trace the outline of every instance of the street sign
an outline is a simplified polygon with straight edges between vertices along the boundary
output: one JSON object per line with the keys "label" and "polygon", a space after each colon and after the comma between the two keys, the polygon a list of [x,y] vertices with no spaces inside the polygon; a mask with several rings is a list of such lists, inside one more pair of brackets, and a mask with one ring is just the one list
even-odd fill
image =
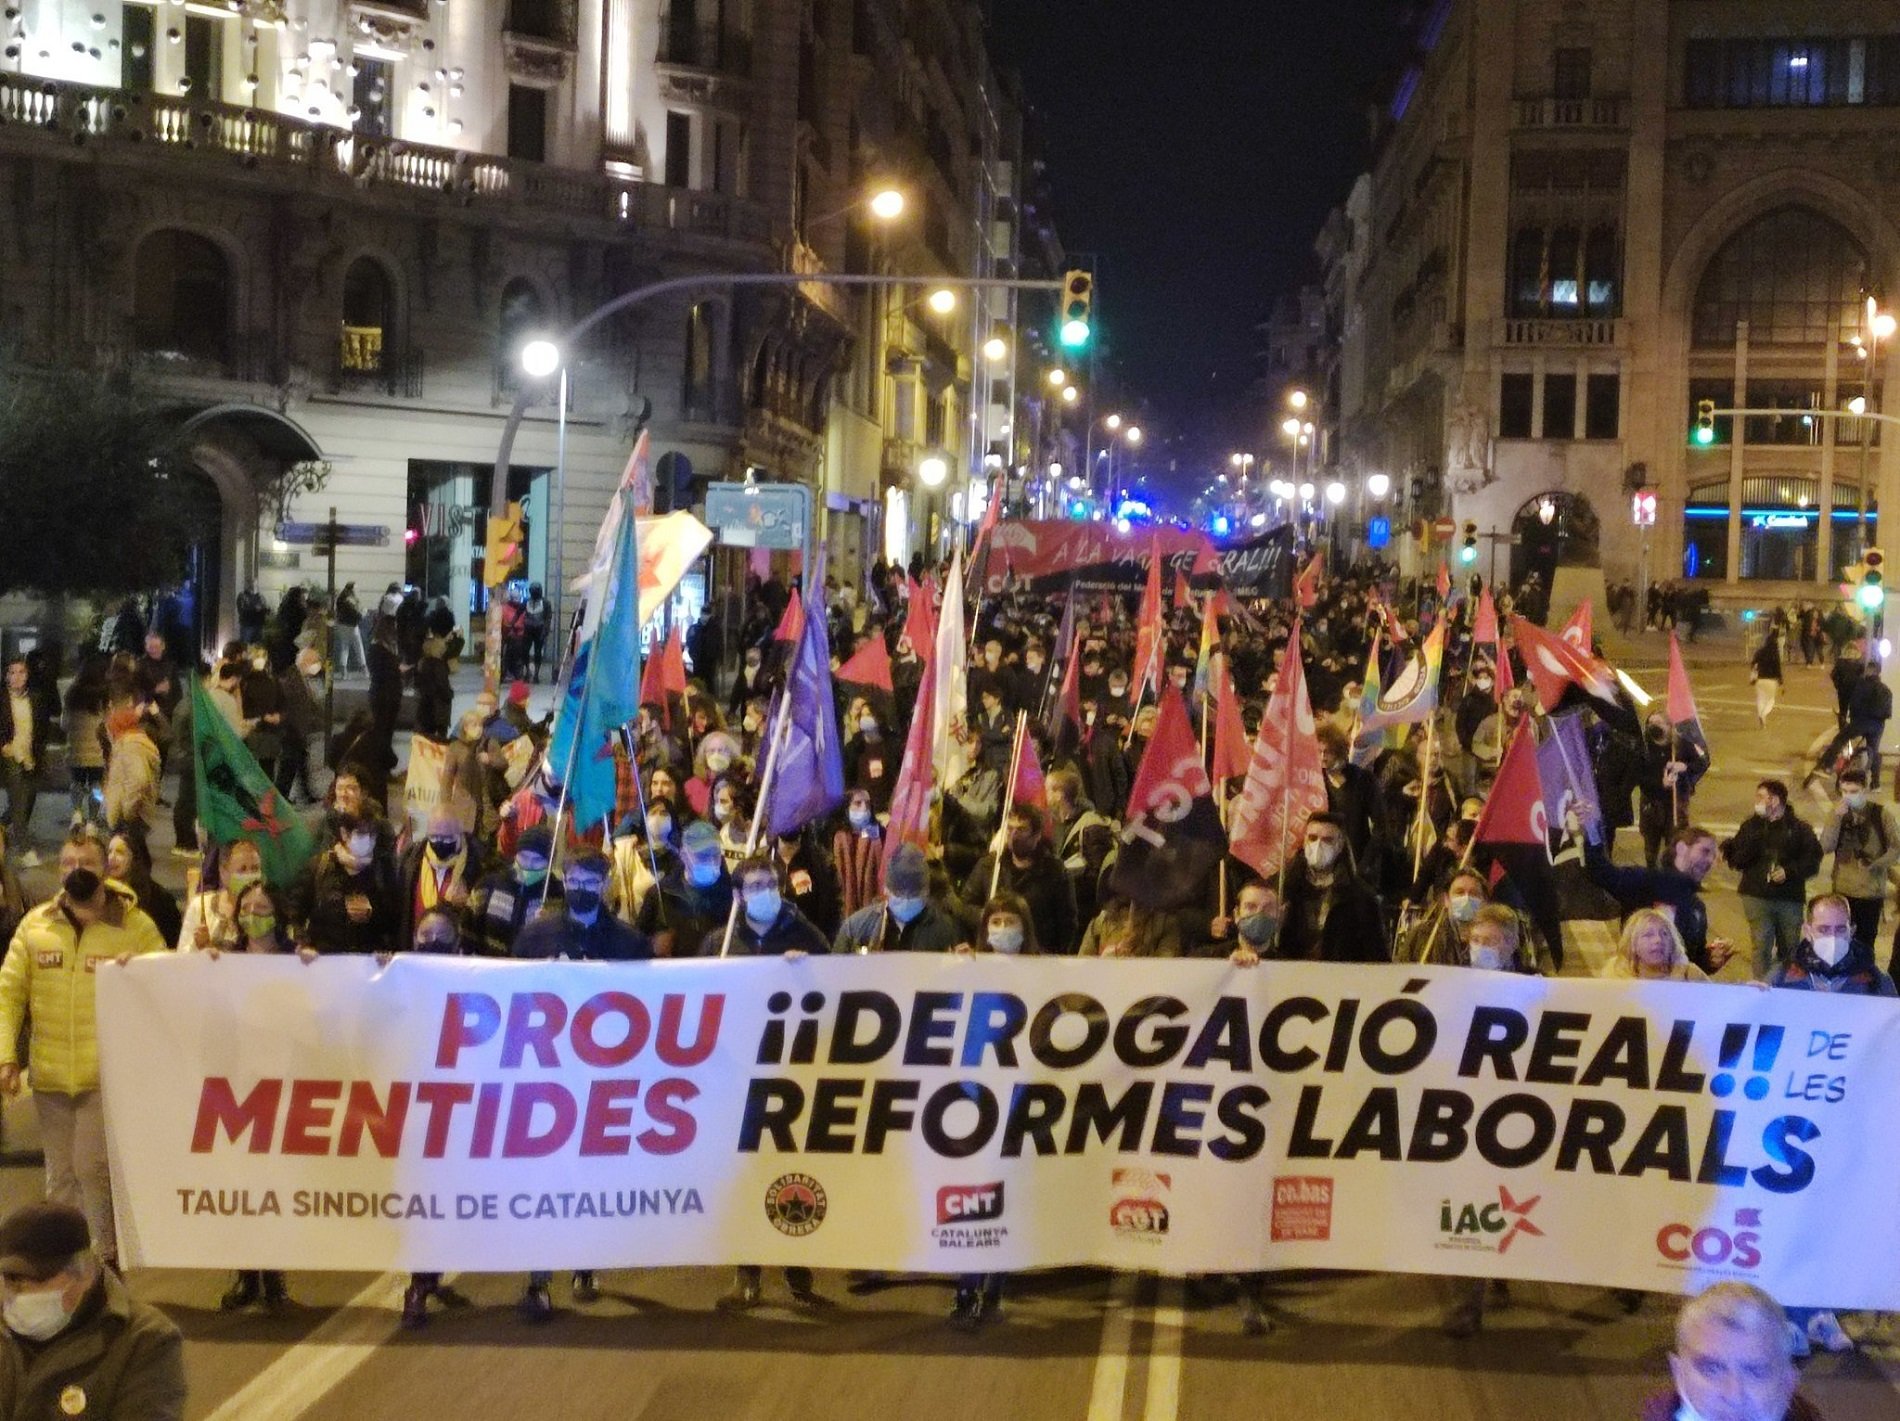
{"label": "street sign", "polygon": [[805,485],[785,484],[715,482],[708,486],[705,504],[705,520],[723,545],[803,552],[807,548],[812,518],[811,492]]}
{"label": "street sign", "polygon": [[389,538],[388,526],[329,523],[286,522],[278,525],[275,535],[278,541],[289,544],[307,544],[319,547],[332,542],[339,546],[356,546],[379,547],[387,545]]}
{"label": "street sign", "polygon": [[1447,541],[1456,534],[1456,522],[1448,516],[1442,516],[1433,521],[1432,527],[1433,537],[1439,541]]}
{"label": "street sign", "polygon": [[1366,540],[1370,549],[1382,549],[1389,545],[1391,533],[1389,518],[1381,516],[1375,516],[1368,521]]}

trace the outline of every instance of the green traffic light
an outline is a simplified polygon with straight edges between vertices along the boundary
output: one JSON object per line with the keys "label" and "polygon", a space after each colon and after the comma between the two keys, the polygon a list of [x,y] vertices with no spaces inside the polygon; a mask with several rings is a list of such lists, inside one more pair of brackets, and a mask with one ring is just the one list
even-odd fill
{"label": "green traffic light", "polygon": [[1088,342],[1090,335],[1090,326],[1086,320],[1072,318],[1063,322],[1059,335],[1060,343],[1067,348],[1079,348]]}
{"label": "green traffic light", "polygon": [[1706,447],[1713,444],[1715,439],[1715,432],[1712,426],[1702,425],[1696,429],[1694,436],[1696,444]]}
{"label": "green traffic light", "polygon": [[1469,564],[1475,562],[1477,555],[1477,550],[1474,546],[1466,545],[1460,549],[1460,560],[1464,563]]}
{"label": "green traffic light", "polygon": [[1884,604],[1884,587],[1878,582],[1864,583],[1857,589],[1856,598],[1861,607],[1870,611],[1879,609]]}

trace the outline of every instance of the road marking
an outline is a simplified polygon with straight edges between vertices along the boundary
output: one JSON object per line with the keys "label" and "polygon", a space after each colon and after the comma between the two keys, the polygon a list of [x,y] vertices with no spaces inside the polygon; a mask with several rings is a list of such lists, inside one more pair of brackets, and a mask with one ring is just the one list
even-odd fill
{"label": "road marking", "polygon": [[1181,1278],[1169,1278],[1161,1281],[1159,1299],[1153,1314],[1153,1337],[1148,1368],[1144,1421],[1176,1421],[1179,1411],[1182,1369],[1182,1350],[1186,1319],[1184,1304],[1185,1284]]}
{"label": "road marking", "polygon": [[1102,1334],[1092,1385],[1087,1421],[1122,1421],[1129,1364],[1129,1349],[1132,1336],[1134,1303],[1139,1280],[1137,1273],[1119,1272],[1114,1275],[1104,1310]]}
{"label": "road marking", "polygon": [[386,1344],[399,1329],[399,1313],[390,1309],[399,1304],[408,1276],[392,1272],[379,1276],[300,1342],[281,1354],[209,1415],[204,1421],[295,1421]]}
{"label": "road marking", "polygon": [[[1697,695],[1696,699],[1698,707],[1711,706],[1745,709],[1752,711],[1757,707],[1754,698],[1731,698],[1703,695]],[[1790,711],[1832,715],[1838,715],[1838,707],[1810,705],[1779,700],[1774,707],[1775,712]]]}

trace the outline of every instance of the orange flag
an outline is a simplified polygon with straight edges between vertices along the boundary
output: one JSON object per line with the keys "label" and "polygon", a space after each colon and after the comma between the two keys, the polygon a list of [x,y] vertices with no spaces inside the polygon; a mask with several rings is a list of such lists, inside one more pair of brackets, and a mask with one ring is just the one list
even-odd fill
{"label": "orange flag", "polygon": [[1158,537],[1152,540],[1148,574],[1137,617],[1137,636],[1133,672],[1133,693],[1138,697],[1148,683],[1159,686],[1161,669],[1156,651],[1162,616],[1161,552]]}

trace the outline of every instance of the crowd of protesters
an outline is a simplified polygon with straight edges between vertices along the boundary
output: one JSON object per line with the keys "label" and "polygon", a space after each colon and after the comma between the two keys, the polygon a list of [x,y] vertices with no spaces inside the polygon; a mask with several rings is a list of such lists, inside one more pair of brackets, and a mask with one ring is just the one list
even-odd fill
{"label": "crowd of protesters", "polygon": [[[308,798],[319,851],[295,882],[267,883],[252,844],[200,842],[188,771],[173,799],[177,852],[193,861],[192,890],[181,904],[153,880],[149,842],[167,761],[190,760],[189,679],[158,628],[125,646],[124,610],[60,697],[45,695],[25,661],[8,665],[0,764],[16,845],[27,845],[34,768],[57,720],[71,749],[73,812],[57,897],[28,911],[11,881],[12,946],[0,971],[0,1089],[21,1089],[20,1035],[46,1134],[49,1193],[83,1210],[100,1257],[116,1262],[88,977],[35,965],[153,952],[383,954],[405,951],[624,961],[670,956],[892,951],[1425,963],[1528,974],[1558,970],[1566,944],[1504,880],[1472,866],[1473,834],[1504,753],[1521,723],[1544,719],[1509,637],[1475,637],[1480,599],[1366,563],[1290,598],[1233,598],[1185,582],[1146,620],[1131,592],[972,583],[964,725],[970,770],[936,789],[923,844],[884,842],[930,647],[914,645],[947,593],[950,570],[877,564],[862,584],[814,588],[807,614],[824,616],[835,680],[846,792],[834,810],[775,835],[754,828],[773,710],[792,650],[780,636],[794,589],[755,580],[729,663],[711,616],[686,638],[696,659],[685,691],[644,703],[614,744],[615,807],[603,822],[575,823],[525,684],[551,654],[539,588],[514,607],[508,686],[452,720],[446,666],[458,648],[454,625],[397,588],[367,616],[347,586],[327,614],[292,596],[270,617],[247,596],[240,634],[203,673],[207,693],[287,799]],[[1573,835],[1575,875],[1622,930],[1607,976],[1704,981],[1738,951],[1710,933],[1701,885],[1719,857],[1740,873],[1753,977],[1784,989],[1894,995],[1873,953],[1900,823],[1868,798],[1880,762],[1840,774],[1840,803],[1818,828],[1802,821],[1784,782],[1762,781],[1750,820],[1725,840],[1695,826],[1692,806],[1710,754],[1697,729],[1621,697],[1586,702],[1583,721],[1600,821]],[[1294,630],[1315,719],[1326,803],[1294,828],[1286,863],[1264,876],[1232,856],[1164,908],[1125,891],[1120,826],[1164,696],[1180,695],[1204,746],[1222,693],[1236,698],[1250,739],[1285,674]],[[390,810],[396,727],[405,679],[416,691],[418,731],[447,742],[439,808],[421,823]],[[320,801],[311,796],[310,745],[325,644],[341,666],[361,659],[371,678],[368,705],[331,743],[333,774]],[[1431,719],[1369,737],[1361,721],[1367,672],[1402,683],[1441,622],[1441,666]],[[975,1328],[998,1308],[1000,1279],[960,1279],[951,1321]],[[285,1301],[281,1274],[242,1271],[223,1299],[227,1309]],[[1852,1346],[1834,1313],[1810,1308],[1794,1324],[1797,1348]],[[1045,802],[1010,802],[1024,739],[1047,771]],[[1482,1327],[1486,1288],[1459,1289],[1444,1323],[1457,1336]],[[441,1283],[418,1274],[404,1298],[404,1323],[424,1326]],[[552,1278],[534,1273],[519,1300],[525,1318],[553,1315]],[[761,1301],[761,1270],[742,1268],[721,1306],[743,1310]],[[1242,1326],[1269,1326],[1260,1277],[1239,1283]],[[1878,749],[1879,729],[1851,709],[1865,675],[1851,677],[1840,715]],[[1616,863],[1616,836],[1634,827],[1642,846]],[[885,673],[852,680],[868,647]],[[1533,582],[1521,605],[1543,616],[1544,592]],[[593,1274],[578,1273],[573,1296],[594,1296]],[[810,1275],[792,1275],[794,1297],[811,1296]],[[1832,883],[1814,882],[1832,853]]]}

